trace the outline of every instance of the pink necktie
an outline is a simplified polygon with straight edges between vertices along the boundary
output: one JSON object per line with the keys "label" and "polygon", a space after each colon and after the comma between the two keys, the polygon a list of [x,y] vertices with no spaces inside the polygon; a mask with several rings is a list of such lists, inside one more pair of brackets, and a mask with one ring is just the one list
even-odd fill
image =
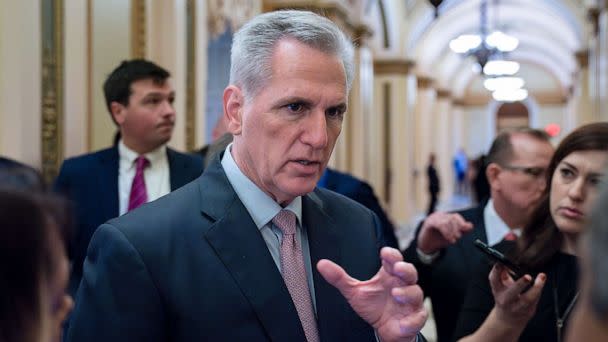
{"label": "pink necktie", "polygon": [[145,183],[144,174],[144,170],[150,163],[148,159],[143,156],[139,156],[136,160],[136,172],[132,184],[129,200],[128,211],[130,211],[138,207],[147,202],[148,197]]}
{"label": "pink necktie", "polygon": [[503,240],[510,241],[516,241],[518,237],[513,231],[509,231],[503,238]]}
{"label": "pink necktie", "polygon": [[301,247],[295,238],[296,228],[296,217],[294,213],[288,210],[282,210],[273,218],[272,222],[282,231],[283,235],[280,251],[282,274],[286,285],[294,303],[308,342],[318,342],[319,340],[317,325],[314,313],[306,275]]}

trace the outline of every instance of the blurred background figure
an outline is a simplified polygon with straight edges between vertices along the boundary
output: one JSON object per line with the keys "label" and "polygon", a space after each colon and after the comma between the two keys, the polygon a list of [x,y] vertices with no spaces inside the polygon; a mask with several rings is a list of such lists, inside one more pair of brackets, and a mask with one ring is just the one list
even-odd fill
{"label": "blurred background figure", "polygon": [[482,154],[471,163],[473,171],[472,174],[472,181],[471,181],[473,192],[473,199],[474,203],[482,203],[487,201],[490,197],[490,187],[486,173],[487,165],[487,156],[484,154]]}
{"label": "blurred background figure", "polygon": [[0,157],[0,188],[8,188],[19,189],[27,191],[44,191],[46,187],[40,173],[35,169],[29,166],[14,160],[3,157]]}
{"label": "blurred background figure", "polygon": [[39,193],[4,188],[0,190],[0,220],[2,227],[0,235],[0,306],[0,342],[56,342],[61,340],[61,325],[73,306],[72,299],[65,293],[68,282],[69,268],[64,242],[65,236],[63,232],[68,222],[68,216],[64,206],[56,199],[51,199]]}
{"label": "blurred background figure", "polygon": [[455,188],[455,193],[459,195],[467,195],[466,175],[468,167],[468,159],[466,154],[463,148],[460,148],[456,153],[454,157],[453,163],[455,174],[455,181],[456,179]]}
{"label": "blurred background figure", "polygon": [[[608,201],[608,182],[604,179],[603,188],[588,221],[587,230],[579,246],[581,258],[581,299],[572,315],[572,322],[567,334],[566,341],[571,342],[581,341],[592,342],[608,341],[608,212],[606,208]],[[604,174],[608,174],[607,169]]]}
{"label": "blurred background figure", "polygon": [[438,195],[440,191],[440,182],[437,171],[435,167],[435,162],[436,158],[434,153],[429,154],[429,161],[427,167],[428,188],[429,192],[430,200],[427,212],[427,216],[434,212],[437,204],[438,199]]}

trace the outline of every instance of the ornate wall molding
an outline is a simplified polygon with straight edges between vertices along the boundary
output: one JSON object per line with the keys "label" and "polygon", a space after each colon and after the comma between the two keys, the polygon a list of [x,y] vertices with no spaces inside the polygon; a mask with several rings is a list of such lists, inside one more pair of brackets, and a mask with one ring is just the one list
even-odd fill
{"label": "ornate wall molding", "polygon": [[406,60],[375,60],[374,63],[374,73],[378,75],[382,74],[383,75],[391,74],[400,75],[406,75],[412,71],[415,65],[415,62]]}
{"label": "ornate wall molding", "polygon": [[466,103],[464,99],[454,99],[452,102],[453,106],[460,107],[465,107],[466,105]]}
{"label": "ornate wall molding", "polygon": [[356,44],[364,45],[365,40],[373,34],[372,30],[366,25],[360,23],[359,18],[354,17],[357,15],[356,10],[357,6],[356,1],[349,0],[347,1],[308,1],[286,0],[268,0],[264,2],[264,12],[282,9],[299,9],[312,11],[328,18],[338,25],[341,29],[345,31]]}
{"label": "ornate wall molding", "polygon": [[58,173],[59,165],[63,158],[63,124],[64,108],[63,97],[64,93],[63,82],[64,45],[63,32],[64,28],[63,19],[64,12],[63,5],[63,0],[43,0],[41,4],[41,11],[40,15],[42,36],[41,41],[42,47],[41,51],[42,55],[41,106],[41,134],[42,173],[47,185],[51,183]]}
{"label": "ornate wall molding", "polygon": [[131,0],[131,54],[132,58],[146,58],[146,24],[147,20],[146,15],[146,0]]}
{"label": "ornate wall molding", "polygon": [[187,0],[186,5],[186,102],[185,125],[185,143],[187,151],[193,151],[196,147],[196,81],[197,77],[196,58],[197,45],[196,26],[197,22],[196,9],[196,0]]}
{"label": "ornate wall molding", "polygon": [[437,98],[440,99],[448,99],[452,96],[451,91],[450,91],[446,89],[437,89]]}
{"label": "ornate wall molding", "polygon": [[580,68],[583,69],[588,68],[589,64],[589,50],[583,50],[575,52],[575,56],[576,60]]}
{"label": "ornate wall molding", "polygon": [[207,0],[207,11],[208,15],[207,19],[210,39],[216,38],[223,33],[229,28],[234,32],[250,19],[262,11],[262,4],[261,0]]}
{"label": "ornate wall molding", "polygon": [[425,76],[417,76],[417,82],[418,88],[422,88],[423,89],[432,87],[434,83],[434,81],[432,78]]}

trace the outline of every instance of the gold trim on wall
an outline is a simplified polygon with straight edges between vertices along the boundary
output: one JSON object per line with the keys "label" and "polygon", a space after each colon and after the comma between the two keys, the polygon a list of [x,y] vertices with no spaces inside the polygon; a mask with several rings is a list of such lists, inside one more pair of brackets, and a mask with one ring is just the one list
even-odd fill
{"label": "gold trim on wall", "polygon": [[132,58],[146,58],[146,0],[131,0],[131,54]]}
{"label": "gold trim on wall", "polygon": [[432,78],[424,76],[417,76],[417,84],[418,88],[424,89],[429,88],[433,86],[434,81]]}
{"label": "gold trim on wall", "polygon": [[575,56],[576,60],[580,68],[583,69],[588,68],[589,64],[589,50],[583,50],[575,52]]}
{"label": "gold trim on wall", "polygon": [[86,116],[87,124],[86,147],[87,151],[91,151],[93,144],[92,139],[93,133],[93,27],[92,29],[93,21],[93,0],[87,0],[87,7],[86,11],[87,15],[86,29],[87,43],[86,52],[87,63],[86,67],[87,71],[87,89],[86,93],[87,99],[87,111]]}
{"label": "gold trim on wall", "polygon": [[64,44],[63,35],[64,26],[63,21],[63,0],[42,0],[40,17],[42,34],[41,39],[42,68],[41,91],[41,145],[42,173],[47,184],[51,184],[58,172],[59,165],[63,158],[63,124],[64,108],[63,97],[64,93],[63,82]]}
{"label": "gold trim on wall", "polygon": [[450,98],[451,96],[451,91],[450,91],[446,89],[437,89],[437,98],[440,99]]}
{"label": "gold trim on wall", "polygon": [[186,150],[193,151],[196,147],[196,88],[195,84],[196,80],[197,72],[195,60],[196,60],[196,25],[197,21],[196,10],[196,0],[187,0],[186,5],[186,91],[185,136]]}
{"label": "gold trim on wall", "polygon": [[406,60],[378,60],[374,62],[374,73],[378,75],[388,75],[392,74],[397,75],[406,75],[412,70],[415,65],[415,62]]}

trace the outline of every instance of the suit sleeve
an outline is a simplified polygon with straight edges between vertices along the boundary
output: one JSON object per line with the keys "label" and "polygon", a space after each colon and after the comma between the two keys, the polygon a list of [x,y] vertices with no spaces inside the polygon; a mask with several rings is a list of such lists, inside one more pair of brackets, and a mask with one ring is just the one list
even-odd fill
{"label": "suit sleeve", "polygon": [[[423,220],[418,226],[415,233],[413,238],[409,245],[402,253],[405,261],[414,265],[418,273],[418,283],[427,297],[429,289],[432,278],[433,265],[427,265],[421,262],[416,252],[417,244],[417,239],[421,229],[424,222]],[[440,254],[435,262],[439,261],[443,253],[443,249]]]}
{"label": "suit sleeve", "polygon": [[84,265],[83,278],[76,297],[76,305],[71,317],[67,338],[67,342],[78,342],[82,341],[93,342],[99,341],[126,342],[152,342],[165,340],[165,319],[160,296],[146,266],[138,252],[123,233],[110,224],[104,224],[97,229],[92,239]]}
{"label": "suit sleeve", "polygon": [[356,194],[353,199],[371,210],[376,214],[380,221],[384,241],[383,242],[384,246],[387,246],[399,249],[398,241],[395,234],[394,227],[387,215],[381,206],[371,187],[367,183],[362,182]]}
{"label": "suit sleeve", "polygon": [[488,277],[491,267],[485,264],[475,269],[472,275],[472,278],[467,288],[465,299],[462,305],[454,333],[455,340],[469,335],[473,333],[482,325],[494,306],[494,299]]}

